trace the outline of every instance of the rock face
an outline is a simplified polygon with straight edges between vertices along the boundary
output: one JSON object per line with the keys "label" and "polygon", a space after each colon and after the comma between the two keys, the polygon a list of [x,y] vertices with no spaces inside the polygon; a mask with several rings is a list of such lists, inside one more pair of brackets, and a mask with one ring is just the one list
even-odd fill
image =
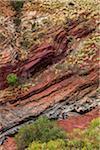
{"label": "rock face", "polygon": [[[26,59],[22,60],[20,56],[21,52],[20,47],[18,50],[17,43],[13,48],[13,45],[10,45],[12,48],[8,50],[9,54],[6,50],[0,51],[2,54],[0,60],[0,98],[0,139],[2,144],[2,142],[8,134],[14,134],[20,127],[24,123],[30,123],[36,119],[40,115],[46,115],[52,119],[64,119],[72,115],[80,115],[84,113],[89,111],[98,106],[99,100],[98,88],[99,84],[99,75],[98,71],[99,67],[98,61],[99,39],[99,33],[98,24],[99,26],[98,17],[98,13],[94,11],[93,13],[84,11],[72,18],[68,18],[64,24],[65,25],[58,25],[50,28],[46,34],[45,41],[43,40],[39,45],[35,44],[29,48]],[[19,79],[19,85],[14,87],[10,87],[7,83],[6,78],[8,74],[13,72],[16,73]]]}

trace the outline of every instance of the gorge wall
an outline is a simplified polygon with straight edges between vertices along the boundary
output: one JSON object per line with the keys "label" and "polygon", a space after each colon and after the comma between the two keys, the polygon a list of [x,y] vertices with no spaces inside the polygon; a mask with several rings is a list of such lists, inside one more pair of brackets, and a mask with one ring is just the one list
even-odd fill
{"label": "gorge wall", "polygon": [[[10,13],[13,9],[6,6],[2,2],[0,7],[7,7],[9,11],[9,17],[7,18],[6,13],[5,15],[4,25],[7,23],[7,19],[10,21],[9,25],[12,25],[12,31],[8,32],[8,28],[2,25],[2,38],[0,48],[0,93],[0,143],[9,135],[16,133],[19,128],[24,124],[33,122],[37,117],[41,115],[45,115],[52,119],[65,119],[69,116],[74,115],[82,115],[87,112],[99,106],[99,49],[100,45],[99,40],[99,18],[98,9],[93,7],[93,10],[88,8],[85,11],[84,6],[81,11],[75,2],[74,4],[75,8],[71,9],[69,2],[66,7],[70,7],[71,10],[76,9],[77,6],[78,11],[76,14],[75,12],[68,17],[64,16],[64,24],[60,23],[58,18],[58,23],[50,24],[49,22],[48,29],[47,25],[38,29],[37,30],[37,26],[31,33],[27,33],[28,40],[32,42],[28,48],[27,46],[28,42],[24,41],[26,44],[24,48],[20,46],[21,39],[20,39],[23,35],[23,21],[25,18],[24,10],[26,12],[28,6],[27,2],[24,6],[21,19],[22,21],[20,28],[21,33],[17,32],[13,26],[12,20],[15,14],[14,11]],[[19,80],[19,84],[13,87],[9,86],[6,79],[8,74],[13,73],[17,74]],[[34,41],[31,39],[37,35],[34,35],[41,31],[44,31],[42,39],[40,35],[40,40],[38,43],[38,39]],[[37,12],[31,12],[31,9],[30,14],[32,13],[34,17],[38,15],[38,10],[34,10]],[[63,8],[63,14],[65,11],[65,4],[62,4],[60,9]],[[49,9],[48,9],[43,6],[43,11],[47,9],[49,13]],[[48,14],[46,15],[50,17],[50,15],[54,18],[53,14]],[[97,3],[93,3],[96,5],[98,4],[98,0]],[[13,37],[16,40],[12,41]],[[36,3],[34,3],[34,8],[35,7]],[[29,17],[28,20],[32,20]]]}

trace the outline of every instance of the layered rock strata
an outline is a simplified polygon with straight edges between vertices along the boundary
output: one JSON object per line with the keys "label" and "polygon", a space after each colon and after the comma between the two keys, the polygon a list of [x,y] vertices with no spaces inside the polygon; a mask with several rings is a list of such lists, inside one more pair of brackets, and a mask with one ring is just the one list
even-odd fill
{"label": "layered rock strata", "polygon": [[[98,14],[91,15],[92,12],[86,12],[84,11],[76,17],[71,19],[67,19],[63,26],[55,26],[53,30],[51,26],[51,28],[46,35],[46,40],[39,45],[33,45],[29,50],[27,54],[27,58],[25,60],[21,60],[19,55],[20,53],[18,47],[15,47],[8,50],[2,51],[2,54],[0,58],[1,65],[0,66],[0,123],[0,139],[1,143],[5,139],[7,135],[15,134],[19,128],[24,124],[33,122],[38,116],[43,115],[47,115],[51,119],[64,119],[72,114],[77,115],[81,115],[93,109],[99,105],[99,88],[98,90],[99,82],[99,57],[99,27]],[[12,72],[16,74],[19,80],[19,84],[11,88],[7,83],[6,76]],[[49,42],[50,37],[52,39]],[[4,54],[7,52],[7,55]]]}

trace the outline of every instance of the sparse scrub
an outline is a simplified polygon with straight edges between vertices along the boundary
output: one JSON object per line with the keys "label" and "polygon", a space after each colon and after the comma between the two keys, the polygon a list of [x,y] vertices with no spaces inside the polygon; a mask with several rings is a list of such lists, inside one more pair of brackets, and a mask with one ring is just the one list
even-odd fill
{"label": "sparse scrub", "polygon": [[11,6],[12,6],[16,13],[15,12],[15,16],[13,20],[14,24],[15,24],[16,32],[20,32],[20,27],[19,29],[21,22],[21,17],[20,19],[21,15],[21,9],[23,8],[24,0],[15,0],[17,1],[13,0],[11,2]]}
{"label": "sparse scrub", "polygon": [[11,5],[14,9],[16,11],[20,11],[22,9],[24,2],[24,0],[17,0],[15,1],[11,1]]}
{"label": "sparse scrub", "polygon": [[85,69],[83,69],[78,72],[79,76],[83,76],[88,75],[90,71],[89,70],[84,68]]}
{"label": "sparse scrub", "polygon": [[19,26],[21,22],[21,19],[16,17],[17,18],[13,18],[15,19],[13,20],[16,26]]}

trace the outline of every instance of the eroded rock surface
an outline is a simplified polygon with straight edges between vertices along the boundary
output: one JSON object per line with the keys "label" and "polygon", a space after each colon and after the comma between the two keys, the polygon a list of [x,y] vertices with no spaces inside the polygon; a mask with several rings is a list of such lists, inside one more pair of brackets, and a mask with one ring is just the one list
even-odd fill
{"label": "eroded rock surface", "polygon": [[[13,134],[25,123],[29,123],[33,121],[40,115],[46,115],[50,118],[55,119],[64,119],[72,115],[80,115],[93,109],[98,106],[99,102],[99,88],[98,90],[99,82],[99,57],[99,49],[100,45],[99,40],[99,17],[98,7],[99,3],[93,1],[91,5],[82,7],[81,5],[77,6],[77,2],[75,8],[70,8],[70,11],[68,11],[69,7],[70,7],[68,3],[62,3],[56,10],[55,7],[57,7],[53,4],[52,10],[59,15],[60,11],[63,13],[63,18],[64,22],[59,23],[55,22],[51,24],[44,26],[44,32],[46,32],[42,39],[38,37],[37,39],[40,39],[39,44],[37,40],[35,42],[31,41],[31,37],[36,36],[36,32],[37,33],[43,32],[43,24],[41,24],[42,11],[47,12],[46,16],[51,17],[51,20],[56,18],[43,3],[43,8],[41,8],[40,15],[35,21],[40,22],[39,29],[32,31],[27,25],[28,21],[32,21],[32,17],[40,14],[39,13],[38,7],[36,7],[36,2],[30,5],[26,2],[23,8],[22,13],[22,20],[20,28],[20,34],[15,30],[14,23],[11,23],[15,14],[15,13],[9,19],[12,26],[12,31],[9,36],[10,41],[6,40],[8,29],[3,27],[2,36],[3,36],[5,32],[5,44],[1,40],[0,61],[0,125],[0,137],[1,143],[5,139],[7,135]],[[19,85],[14,87],[10,87],[7,83],[6,78],[8,74],[13,73],[11,72],[17,73],[19,80]],[[22,35],[24,34],[24,29],[30,31],[27,35],[28,40],[32,43],[27,47],[21,47],[20,43],[22,39]],[[32,5],[37,10],[34,12],[32,12],[31,7]],[[11,42],[14,36],[15,34],[15,40]],[[30,13],[28,12],[30,9]],[[60,21],[58,18],[58,22]],[[5,26],[5,19],[4,24]]]}

